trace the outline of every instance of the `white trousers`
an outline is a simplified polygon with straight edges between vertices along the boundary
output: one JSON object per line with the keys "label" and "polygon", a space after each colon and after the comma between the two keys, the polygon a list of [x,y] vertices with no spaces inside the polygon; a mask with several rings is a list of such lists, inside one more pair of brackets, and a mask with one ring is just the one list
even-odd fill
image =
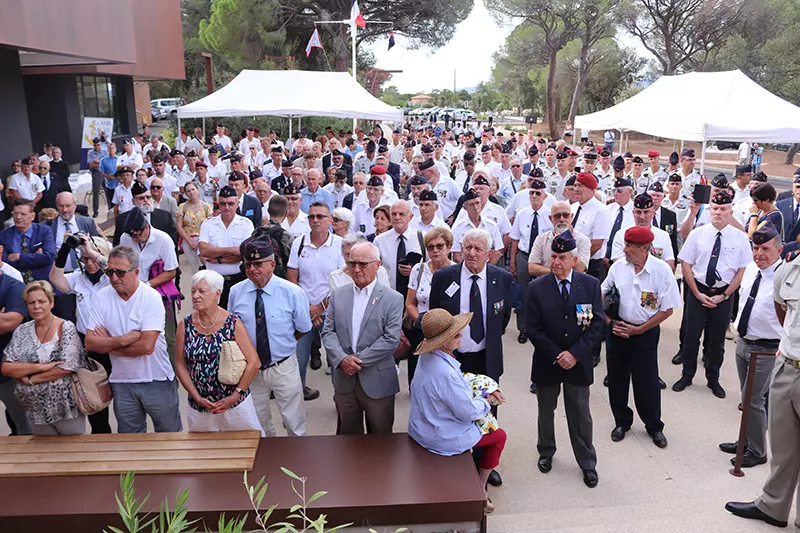
{"label": "white trousers", "polygon": [[185,239],[181,243],[181,247],[193,274],[198,272],[201,263],[199,255],[199,246],[197,250],[192,250],[190,245]]}
{"label": "white trousers", "polygon": [[235,431],[256,430],[260,432],[262,437],[265,436],[255,409],[251,391],[250,395],[240,404],[222,413],[214,414],[206,412],[200,412],[190,407],[187,410],[188,432],[216,432]]}
{"label": "white trousers", "polygon": [[297,357],[293,354],[281,364],[259,371],[250,386],[251,393],[261,426],[269,437],[278,436],[272,420],[270,402],[270,392],[273,392],[285,427],[289,436],[305,436],[307,432],[303,390],[301,382]]}

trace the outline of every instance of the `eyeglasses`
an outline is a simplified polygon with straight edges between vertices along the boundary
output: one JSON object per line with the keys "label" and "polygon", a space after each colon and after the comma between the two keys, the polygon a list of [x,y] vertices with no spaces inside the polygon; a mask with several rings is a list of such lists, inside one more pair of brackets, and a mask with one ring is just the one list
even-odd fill
{"label": "eyeglasses", "polygon": [[351,269],[355,269],[357,268],[362,270],[364,269],[369,265],[376,262],[376,260],[368,261],[367,262],[351,261],[347,260],[346,265]]}
{"label": "eyeglasses", "polygon": [[519,168],[522,166],[520,165],[513,165],[512,163],[511,168]]}
{"label": "eyeglasses", "polygon": [[127,270],[115,269],[106,269],[105,272],[106,276],[110,279],[114,276],[121,279],[128,273],[135,270],[136,266]]}
{"label": "eyeglasses", "polygon": [[543,194],[541,191],[537,190],[531,190],[529,194],[532,196],[542,196]]}
{"label": "eyeglasses", "polygon": [[566,219],[567,219],[572,215],[571,211],[570,213],[551,213],[551,217],[555,219],[561,218]]}
{"label": "eyeglasses", "polygon": [[328,217],[330,215],[318,214],[312,214],[314,215],[309,215],[306,217],[310,220],[322,220]]}
{"label": "eyeglasses", "polygon": [[448,244],[444,243],[440,243],[438,244],[430,244],[426,245],[426,249],[429,251],[434,251],[432,250],[440,251],[444,251]]}
{"label": "eyeglasses", "polygon": [[335,223],[342,222],[342,219],[341,219],[337,217],[333,217],[332,220]]}
{"label": "eyeglasses", "polygon": [[625,192],[626,188],[615,188],[615,192],[617,193],[621,193]]}
{"label": "eyeglasses", "polygon": [[151,185],[150,188],[152,190],[159,190],[163,189],[163,186],[153,185]]}
{"label": "eyeglasses", "polygon": [[263,261],[253,262],[245,262],[244,266],[245,270],[250,269],[259,269],[267,263],[270,261],[268,260],[261,260]]}

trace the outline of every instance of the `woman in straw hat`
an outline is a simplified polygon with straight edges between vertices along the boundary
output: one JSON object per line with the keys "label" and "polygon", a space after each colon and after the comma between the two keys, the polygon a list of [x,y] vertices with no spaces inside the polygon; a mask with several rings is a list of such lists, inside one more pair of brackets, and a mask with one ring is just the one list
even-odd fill
{"label": "woman in straw hat", "polygon": [[[433,309],[425,314],[422,319],[424,339],[416,353],[421,355],[411,387],[411,404],[408,433],[419,444],[431,452],[446,456],[457,455],[474,448],[483,448],[483,453],[478,466],[481,482],[484,487],[491,472],[497,466],[506,441],[506,433],[501,429],[491,429],[484,435],[476,422],[484,418],[490,412],[491,406],[505,402],[503,394],[497,389],[474,398],[472,388],[462,373],[460,364],[452,354],[460,345],[462,332],[471,319],[472,313],[459,314],[454,317],[444,309]],[[487,511],[491,512],[495,506],[487,499]]]}

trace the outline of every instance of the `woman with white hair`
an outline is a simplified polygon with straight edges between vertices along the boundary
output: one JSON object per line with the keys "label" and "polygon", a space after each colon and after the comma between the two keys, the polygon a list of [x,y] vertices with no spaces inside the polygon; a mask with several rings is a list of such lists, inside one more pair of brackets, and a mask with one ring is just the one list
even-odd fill
{"label": "woman with white hair", "polygon": [[332,217],[332,227],[334,234],[335,234],[343,238],[352,232],[355,220],[352,211],[345,208],[342,207],[334,209]]}
{"label": "woman with white hair", "polygon": [[[76,294],[77,319],[75,324],[80,340],[84,341],[87,329],[86,322],[92,309],[100,303],[97,297],[99,291],[111,284],[105,273],[110,247],[108,241],[102,237],[84,235],[80,235],[82,242],[80,250],[79,267],[72,272],[65,274],[64,269],[69,256],[78,257],[77,251],[70,247],[65,239],[57,255],[49,276],[50,281],[55,289],[63,294]],[[92,432],[98,434],[111,433],[111,427],[109,423],[109,409],[105,409],[88,417]],[[88,356],[101,364],[111,376],[112,366],[108,353],[88,352]]]}
{"label": "woman with white hair", "polygon": [[[259,357],[240,318],[219,306],[224,280],[220,274],[211,270],[201,270],[193,275],[191,282],[191,294],[194,311],[179,324],[176,334],[176,375],[187,392],[189,407],[187,414],[189,432],[203,432],[257,430],[264,436],[250,393],[249,387],[260,366]],[[223,364],[223,374],[219,373],[224,351],[232,356],[225,361],[244,359],[243,371],[231,371],[232,365]]]}

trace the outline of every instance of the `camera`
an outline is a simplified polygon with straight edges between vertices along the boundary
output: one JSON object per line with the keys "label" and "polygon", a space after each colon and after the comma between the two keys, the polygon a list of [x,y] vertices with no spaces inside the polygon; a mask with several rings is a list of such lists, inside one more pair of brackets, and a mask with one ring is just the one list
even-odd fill
{"label": "camera", "polygon": [[89,238],[88,234],[81,232],[69,235],[64,238],[64,243],[69,247],[73,249],[79,249],[83,244],[85,239]]}

